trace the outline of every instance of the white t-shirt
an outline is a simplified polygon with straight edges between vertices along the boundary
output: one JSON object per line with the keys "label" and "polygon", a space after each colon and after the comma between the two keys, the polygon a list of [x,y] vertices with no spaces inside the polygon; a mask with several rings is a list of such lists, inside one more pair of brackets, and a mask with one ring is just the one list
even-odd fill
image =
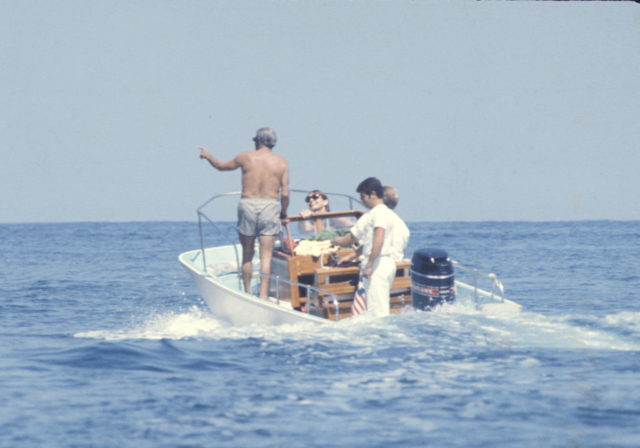
{"label": "white t-shirt", "polygon": [[362,216],[350,230],[354,237],[357,238],[363,247],[363,254],[366,260],[370,255],[372,250],[374,230],[376,228],[384,228],[385,234],[380,254],[380,256],[392,256],[392,238],[394,223],[393,213],[385,204],[379,204]]}
{"label": "white t-shirt", "polygon": [[403,220],[393,211],[383,204],[379,204],[368,212],[360,217],[356,223],[350,230],[354,237],[359,241],[363,248],[363,256],[365,261],[368,260],[372,250],[374,229],[378,227],[384,228],[385,234],[380,256],[389,256],[395,261],[399,261],[403,259],[410,234],[409,230]]}
{"label": "white t-shirt", "polygon": [[392,257],[395,261],[399,261],[405,258],[406,249],[410,235],[410,232],[404,221],[394,212],[390,210],[394,218],[394,224],[392,232]]}
{"label": "white t-shirt", "polygon": [[370,212],[367,212],[360,217],[355,224],[351,227],[350,232],[358,241],[360,245],[363,249],[360,257],[360,261],[364,260],[365,256],[368,258],[372,248],[372,233],[373,229],[370,225]]}

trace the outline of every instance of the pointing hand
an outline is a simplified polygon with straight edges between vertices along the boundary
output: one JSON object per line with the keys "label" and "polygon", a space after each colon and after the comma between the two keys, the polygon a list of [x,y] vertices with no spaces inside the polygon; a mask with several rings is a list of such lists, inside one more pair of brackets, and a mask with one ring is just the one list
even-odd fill
{"label": "pointing hand", "polygon": [[209,151],[205,148],[203,147],[199,147],[200,151],[201,151],[200,156],[201,159],[209,159],[210,155]]}

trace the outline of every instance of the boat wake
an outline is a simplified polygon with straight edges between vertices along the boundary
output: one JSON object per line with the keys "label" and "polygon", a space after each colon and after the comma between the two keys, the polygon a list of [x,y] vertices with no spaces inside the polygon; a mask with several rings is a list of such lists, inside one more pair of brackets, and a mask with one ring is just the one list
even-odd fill
{"label": "boat wake", "polygon": [[182,340],[187,339],[210,340],[259,338],[271,342],[290,340],[309,343],[320,340],[362,347],[379,343],[402,343],[422,345],[427,341],[437,340],[441,344],[453,344],[460,343],[507,349],[523,349],[537,347],[572,349],[597,349],[631,351],[640,351],[640,312],[625,312],[600,316],[569,315],[561,316],[551,316],[530,312],[493,308],[488,311],[480,311],[460,305],[451,305],[429,312],[410,312],[374,320],[363,317],[342,321],[335,325],[316,325],[308,323],[274,326],[256,324],[247,326],[232,326],[218,320],[205,308],[193,306],[188,311],[153,314],[126,328],[85,331],[76,333],[73,337],[111,341],[124,340]]}
{"label": "boat wake", "polygon": [[598,349],[632,351],[640,351],[640,312],[624,312],[600,316],[586,315],[560,315],[552,316],[526,311],[518,312],[508,309],[501,310],[496,308],[485,311],[478,311],[459,306],[440,309],[438,314],[448,317],[449,322],[454,322],[459,326],[464,326],[467,331],[472,328],[475,335],[482,335],[504,346],[528,348],[537,347],[572,349]]}
{"label": "boat wake", "polygon": [[218,320],[207,310],[194,305],[188,311],[180,313],[172,312],[151,315],[138,324],[133,325],[129,328],[106,330],[94,330],[75,333],[74,337],[78,338],[97,339],[112,341],[134,339],[158,340],[163,339],[177,340],[186,339],[245,339],[255,337],[271,339],[275,337],[287,337],[305,332],[316,326],[308,323],[292,325],[283,325],[276,327],[256,324],[242,327],[234,327]]}

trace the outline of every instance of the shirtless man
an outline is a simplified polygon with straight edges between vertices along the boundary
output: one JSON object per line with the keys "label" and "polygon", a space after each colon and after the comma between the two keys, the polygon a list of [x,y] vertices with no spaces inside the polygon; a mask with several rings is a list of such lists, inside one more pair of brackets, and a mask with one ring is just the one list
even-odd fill
{"label": "shirtless man", "polygon": [[[206,148],[200,147],[200,158],[208,160],[213,167],[221,171],[234,170],[241,167],[242,173],[242,197],[238,205],[238,222],[237,229],[243,250],[242,265],[242,274],[246,293],[250,291],[250,287],[253,270],[252,261],[254,255],[255,237],[259,237],[261,274],[271,274],[272,253],[277,236],[281,229],[281,219],[286,217],[289,200],[289,171],[286,159],[273,153],[272,149],[276,143],[276,134],[272,128],[260,128],[253,139],[255,143],[255,151],[239,153],[234,159],[224,162],[213,157]],[[260,297],[266,300],[268,293],[269,279],[262,276],[260,286]]]}

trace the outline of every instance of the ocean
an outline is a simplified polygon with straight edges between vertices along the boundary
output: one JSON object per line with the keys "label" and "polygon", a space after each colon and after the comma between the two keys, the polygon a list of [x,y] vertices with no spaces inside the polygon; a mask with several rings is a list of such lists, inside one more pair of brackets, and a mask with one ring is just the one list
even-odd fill
{"label": "ocean", "polygon": [[421,247],[443,247],[456,261],[498,274],[508,298],[522,305],[521,312],[485,313],[455,304],[432,312],[412,312],[368,322],[342,322],[335,326],[231,327],[212,316],[177,257],[180,253],[200,246],[196,222],[0,224],[0,447],[276,447],[639,447],[640,439],[640,221],[547,222],[410,223],[409,253]]}

